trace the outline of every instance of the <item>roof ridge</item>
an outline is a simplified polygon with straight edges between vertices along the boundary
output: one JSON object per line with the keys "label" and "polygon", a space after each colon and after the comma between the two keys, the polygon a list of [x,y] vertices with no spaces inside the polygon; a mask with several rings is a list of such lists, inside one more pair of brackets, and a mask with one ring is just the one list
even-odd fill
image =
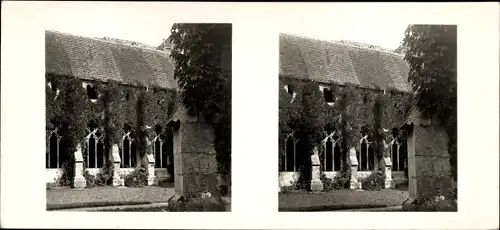
{"label": "roof ridge", "polygon": [[[397,53],[388,48],[366,43],[353,41],[349,40],[330,40],[315,38],[309,37],[302,35],[295,34],[289,33],[280,33],[280,36],[284,35],[285,36],[295,37],[304,39],[313,40],[321,42],[328,42],[326,43],[341,45],[355,48],[374,51],[382,53],[385,53],[392,54],[399,57],[404,57],[404,55],[402,54]],[[379,47],[381,49],[376,49],[372,48],[357,46],[353,44],[345,43],[342,42],[342,41],[361,44],[370,45],[375,47]],[[387,50],[382,50],[385,49]]]}
{"label": "roof ridge", "polygon": [[[98,41],[100,42],[114,44],[128,47],[135,48],[142,51],[148,51],[154,53],[160,53],[165,55],[166,54],[170,55],[170,52],[154,49],[148,49],[148,48],[125,44],[110,40],[105,40],[100,38],[77,35],[65,32],[58,31],[52,30],[44,30],[47,32],[68,36],[75,37],[92,40]],[[107,37],[113,39],[119,39],[117,38]],[[132,42],[137,42],[135,41],[129,41]],[[125,39],[120,39],[123,40]],[[125,40],[128,41],[130,40]],[[146,45],[148,44],[143,44]]]}

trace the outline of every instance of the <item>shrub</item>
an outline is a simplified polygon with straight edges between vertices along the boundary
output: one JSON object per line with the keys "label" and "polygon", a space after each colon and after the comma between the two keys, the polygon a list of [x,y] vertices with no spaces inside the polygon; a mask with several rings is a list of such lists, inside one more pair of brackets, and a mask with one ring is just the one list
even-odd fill
{"label": "shrub", "polygon": [[444,196],[442,195],[438,195],[440,196],[436,196],[433,198],[422,198],[411,200],[407,200],[403,205],[403,210],[408,211],[425,211],[430,212],[445,211],[457,211],[457,204],[456,200],[451,199]]}
{"label": "shrub", "polygon": [[284,194],[287,194],[294,190],[294,186],[292,185],[290,186],[285,186],[281,187],[281,188],[280,192]]}
{"label": "shrub", "polygon": [[367,190],[380,190],[384,188],[385,186],[385,174],[381,171],[375,171],[367,177],[362,180],[362,189]]}
{"label": "shrub", "polygon": [[124,182],[125,186],[128,187],[142,187],[147,186],[148,182],[148,177],[147,172],[145,168],[140,168],[136,169],[125,177]]}
{"label": "shrub", "polygon": [[345,188],[347,183],[349,182],[349,178],[345,177],[342,173],[337,175],[333,178],[329,178],[324,175],[326,174],[321,174],[321,176],[320,178],[323,183],[324,191],[329,191],[343,189]]}
{"label": "shrub", "polygon": [[175,212],[198,211],[216,211],[214,212],[226,211],[225,204],[220,194],[214,193],[204,192],[206,193],[200,193],[194,196],[187,198],[183,196],[176,200],[172,199],[175,197],[170,198],[168,202],[168,210]]}
{"label": "shrub", "polygon": [[86,169],[83,174],[84,177],[86,181],[86,188],[89,188],[101,186],[104,186],[108,183],[105,183],[109,180],[109,176],[105,173],[101,171],[99,172],[95,175],[90,174]]}

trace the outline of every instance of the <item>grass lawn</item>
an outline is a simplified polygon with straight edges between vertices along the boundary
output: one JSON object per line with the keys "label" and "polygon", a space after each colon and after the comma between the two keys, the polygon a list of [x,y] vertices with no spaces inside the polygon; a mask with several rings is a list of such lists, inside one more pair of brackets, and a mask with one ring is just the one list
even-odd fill
{"label": "grass lawn", "polygon": [[77,208],[103,206],[118,205],[130,205],[167,202],[169,198],[174,195],[174,188],[168,187],[146,186],[148,187],[136,188],[124,188],[102,187],[96,187],[83,190],[78,190],[64,187],[60,188],[48,189],[46,194],[47,202],[47,210],[53,210],[67,208]]}
{"label": "grass lawn", "polygon": [[403,190],[387,189],[376,191],[363,191],[341,190],[337,190],[329,192],[315,193],[310,193],[306,191],[296,191],[285,194],[279,194],[279,211],[320,211],[344,209],[363,208],[373,208],[393,206],[400,206],[408,197],[408,192]]}

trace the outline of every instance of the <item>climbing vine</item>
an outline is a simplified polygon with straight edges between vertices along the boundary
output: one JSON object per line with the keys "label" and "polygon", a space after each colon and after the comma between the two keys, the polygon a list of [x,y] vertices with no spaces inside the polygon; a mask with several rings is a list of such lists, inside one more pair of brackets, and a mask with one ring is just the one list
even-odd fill
{"label": "climbing vine", "polygon": [[[310,151],[314,146],[318,146],[320,154],[320,160],[324,161],[324,154],[319,141],[324,138],[323,133],[324,129],[335,131],[339,134],[341,149],[341,158],[344,166],[337,177],[346,184],[350,174],[350,163],[347,158],[350,147],[360,152],[359,140],[365,135],[371,135],[373,148],[379,159],[383,158],[384,150],[383,142],[390,134],[389,130],[402,125],[409,111],[412,94],[398,92],[394,89],[364,89],[352,84],[341,85],[323,85],[317,82],[304,82],[282,76],[280,80],[279,101],[279,135],[280,167],[283,162],[286,145],[285,140],[288,134],[293,131],[297,133],[297,139],[305,139],[306,148],[296,150],[297,159],[309,159]],[[333,95],[334,103],[327,103],[320,92],[320,86],[326,86]]]}
{"label": "climbing vine", "polygon": [[[90,177],[88,173],[84,174],[91,184],[102,185],[111,183],[113,168],[111,153],[113,144],[121,145],[125,124],[133,128],[140,141],[138,152],[142,157],[146,152],[148,128],[157,124],[165,126],[175,110],[176,96],[176,90],[163,89],[158,86],[147,87],[143,86],[123,85],[116,81],[100,82],[91,82],[73,77],[46,75],[46,115],[47,137],[47,152],[48,150],[48,138],[50,133],[54,128],[58,128],[62,137],[60,147],[60,154],[64,154],[63,173],[60,185],[71,186],[73,182],[74,168],[74,153],[78,144],[80,144],[84,161],[84,170],[87,166],[87,155],[85,137],[88,131],[98,127],[102,130],[105,162],[103,166],[95,177]],[[97,99],[89,100],[89,91],[82,87],[90,82],[96,93]]]}
{"label": "climbing vine", "polygon": [[175,62],[174,78],[177,80],[180,89],[180,97],[182,102],[190,114],[202,118],[211,125],[215,135],[214,145],[218,164],[218,171],[225,179],[220,189],[224,195],[230,186],[232,179],[228,175],[231,170],[231,72],[230,68],[231,58],[232,28],[231,24],[188,24],[184,23],[180,24],[175,23],[171,29],[171,34],[169,38],[173,45],[171,56]]}

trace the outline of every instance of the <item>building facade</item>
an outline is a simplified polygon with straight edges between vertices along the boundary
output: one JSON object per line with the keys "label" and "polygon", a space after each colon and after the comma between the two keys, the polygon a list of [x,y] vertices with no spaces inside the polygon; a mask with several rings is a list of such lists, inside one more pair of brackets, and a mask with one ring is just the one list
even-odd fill
{"label": "building facade", "polygon": [[[340,89],[347,84],[356,85],[360,90],[377,91],[385,95],[389,89],[396,94],[405,95],[411,97],[412,90],[407,78],[409,67],[403,59],[403,55],[395,53],[389,50],[369,45],[346,41],[325,41],[287,34],[280,34],[280,93],[288,93],[292,98],[290,104],[298,96],[296,86],[289,82],[308,82],[313,81],[318,83],[318,89],[323,95],[324,103],[333,108],[337,98],[332,95],[331,89],[335,87]],[[383,159],[374,153],[373,141],[370,135],[360,135],[356,137],[360,146],[347,146],[357,149],[354,158],[349,161],[356,164],[354,175],[358,180],[365,178],[373,172],[379,169],[388,168],[388,172],[396,184],[408,182],[406,140],[395,135],[388,134],[385,143],[387,151],[388,159]],[[281,188],[296,183],[301,175],[297,158],[300,150],[300,139],[296,137],[294,131],[290,130],[283,141],[284,149],[280,154],[279,179]],[[328,178],[334,178],[341,170],[346,162],[342,156],[339,134],[336,130],[325,130],[322,142],[317,148],[324,154],[321,160],[322,173]],[[399,124],[391,127],[382,127],[387,133],[399,129]],[[410,103],[402,105],[393,105],[407,107]],[[344,153],[348,158],[350,154]]]}
{"label": "building facade", "polygon": [[[136,168],[141,167],[147,168],[150,163],[157,180],[166,180],[172,176],[173,170],[173,132],[166,125],[157,119],[146,125],[150,131],[149,140],[151,149],[147,151],[153,154],[153,159],[138,154],[138,143],[134,129],[133,104],[132,94],[135,88],[154,85],[166,91],[177,91],[177,84],[173,76],[174,66],[168,51],[161,50],[141,44],[126,41],[107,38],[90,38],[52,31],[45,31],[46,57],[47,95],[56,94],[47,97],[47,100],[62,100],[58,97],[60,90],[56,79],[69,78],[78,78],[81,82],[81,87],[85,89],[87,93],[86,101],[92,106],[97,106],[101,103],[102,95],[97,85],[111,81],[118,82],[125,89],[123,103],[131,102],[130,111],[123,110],[120,112],[130,114],[129,118],[124,123],[121,136],[121,142],[116,144],[119,149],[113,150],[113,161],[118,164],[120,177],[124,177]],[[86,131],[86,135],[81,137],[82,143],[80,149],[83,154],[87,172],[95,176],[105,164],[103,136],[106,135],[101,124],[95,124],[89,124]],[[57,126],[47,120],[46,183],[53,183],[59,180],[62,174],[63,165],[67,162],[68,154],[63,152],[62,141],[64,137]]]}

